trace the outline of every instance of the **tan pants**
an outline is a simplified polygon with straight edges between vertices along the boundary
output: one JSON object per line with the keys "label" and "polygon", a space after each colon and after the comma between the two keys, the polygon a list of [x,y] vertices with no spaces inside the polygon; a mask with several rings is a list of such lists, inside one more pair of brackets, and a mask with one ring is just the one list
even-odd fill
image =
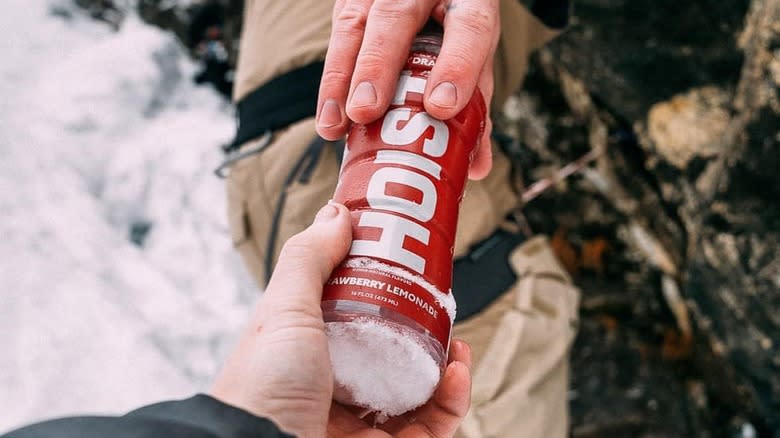
{"label": "tan pants", "polygon": [[[568,350],[575,333],[578,293],[556,261],[543,238],[536,238],[516,248],[510,261],[519,278],[517,283],[483,312],[455,326],[455,335],[471,344],[474,355],[474,387],[472,409],[458,435],[465,437],[564,437],[567,431]],[[260,286],[264,286],[265,272],[263,263],[277,201],[282,192],[286,191],[286,202],[279,218],[278,241],[270,250],[275,260],[285,240],[310,224],[317,211],[332,195],[337,180],[339,163],[335,147],[325,146],[308,180],[285,185],[291,170],[315,137],[315,122],[311,117],[276,133],[270,147],[233,165],[227,180],[228,214],[233,242]],[[244,20],[234,98],[238,100],[270,79],[293,69],[324,58],[330,31],[333,0],[300,0],[285,2],[266,0],[246,0]],[[491,234],[518,202],[510,181],[510,162],[499,150],[494,150],[494,168],[485,180],[468,183],[460,214],[455,251],[456,257],[465,254],[470,246]],[[499,107],[520,85],[526,70],[528,54],[555,36],[515,0],[501,0],[502,35],[496,57],[494,107]],[[245,150],[256,146],[256,140],[241,147]]]}

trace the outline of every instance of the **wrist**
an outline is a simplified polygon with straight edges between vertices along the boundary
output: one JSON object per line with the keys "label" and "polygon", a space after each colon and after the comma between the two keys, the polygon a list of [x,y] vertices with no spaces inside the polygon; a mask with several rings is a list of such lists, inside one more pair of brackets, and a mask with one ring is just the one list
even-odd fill
{"label": "wrist", "polygon": [[298,437],[325,437],[327,428],[327,411],[322,418],[310,408],[302,408],[300,404],[293,401],[275,400],[270,400],[258,407],[259,415],[268,418],[278,425],[283,431]]}
{"label": "wrist", "polygon": [[217,384],[210,390],[209,395],[223,403],[240,409],[258,417],[270,420],[274,423],[284,432],[299,437],[325,437],[327,428],[327,412],[323,415],[319,415],[310,407],[305,407],[297,400],[280,400],[266,397],[259,393],[255,393],[251,398],[240,395],[243,391],[233,392],[229,391]]}

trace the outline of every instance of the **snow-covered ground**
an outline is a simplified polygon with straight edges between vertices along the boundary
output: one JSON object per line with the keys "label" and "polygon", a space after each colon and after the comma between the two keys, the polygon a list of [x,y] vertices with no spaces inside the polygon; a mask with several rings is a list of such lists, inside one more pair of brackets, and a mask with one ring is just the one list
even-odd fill
{"label": "snow-covered ground", "polygon": [[[209,88],[197,88],[189,81],[195,67],[172,37],[129,16],[119,32],[77,13],[68,18],[51,14],[52,4],[72,8],[68,0],[4,0],[0,25],[0,229],[0,433],[21,424],[44,418],[80,413],[119,413],[152,401],[187,396],[205,389],[241,326],[257,293],[229,242],[225,220],[223,185],[211,172],[220,159],[218,145],[230,139],[233,127],[231,109]],[[130,240],[132,224],[152,225],[141,247]]]}

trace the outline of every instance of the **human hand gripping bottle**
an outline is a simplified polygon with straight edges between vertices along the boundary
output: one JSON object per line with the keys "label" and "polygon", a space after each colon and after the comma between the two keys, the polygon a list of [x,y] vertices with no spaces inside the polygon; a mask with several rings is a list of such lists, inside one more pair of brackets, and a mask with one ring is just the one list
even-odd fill
{"label": "human hand gripping bottle", "polygon": [[423,98],[426,83],[441,47],[443,31],[437,23],[429,22],[414,41],[390,108],[382,118],[368,125],[354,124],[349,133],[334,201],[343,204],[350,210],[354,240],[347,257],[334,271],[324,288],[322,306],[335,381],[334,398],[338,402],[367,408],[382,417],[399,415],[423,404],[431,397],[447,364],[447,356],[456,305],[451,293],[453,252],[458,213],[471,161],[485,125],[486,106],[478,89],[464,110],[451,120],[439,121],[425,113]]}

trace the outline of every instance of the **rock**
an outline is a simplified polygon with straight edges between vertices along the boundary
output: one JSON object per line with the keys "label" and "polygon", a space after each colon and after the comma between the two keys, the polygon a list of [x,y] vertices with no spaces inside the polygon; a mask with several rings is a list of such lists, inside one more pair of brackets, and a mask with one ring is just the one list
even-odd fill
{"label": "rock", "polygon": [[676,96],[669,101],[658,103],[652,106],[648,115],[648,134],[651,141],[656,148],[656,153],[676,167],[684,170],[694,157],[706,159],[721,153],[720,140],[730,120],[728,105],[732,97],[716,86],[689,90],[686,94]]}
{"label": "rock", "polygon": [[588,90],[602,101],[604,105],[614,109],[629,120],[642,120],[652,105],[669,99],[692,88],[706,85],[731,86],[737,82],[744,54],[738,50],[736,36],[741,31],[750,0],[680,2],[675,0],[578,0],[574,2],[574,19],[568,31],[550,46],[558,62],[587,85]]}
{"label": "rock", "polygon": [[[600,191],[618,211],[657,239],[680,268],[678,279],[696,325],[694,348],[686,371],[702,382],[705,397],[696,398],[703,405],[691,410],[691,425],[720,431],[748,420],[761,436],[780,432],[780,361],[776,352],[780,333],[780,280],[780,209],[776,200],[780,198],[780,110],[776,64],[780,56],[780,2],[769,0],[747,2],[689,2],[673,8],[665,2],[581,1],[576,8],[578,19],[570,32],[552,45],[550,59],[586,87],[594,103],[585,113],[614,129],[617,119],[631,126],[638,137],[639,149],[613,148],[598,168],[608,187]],[[570,106],[573,114],[583,113],[579,100]],[[729,418],[711,414],[717,411]]]}

